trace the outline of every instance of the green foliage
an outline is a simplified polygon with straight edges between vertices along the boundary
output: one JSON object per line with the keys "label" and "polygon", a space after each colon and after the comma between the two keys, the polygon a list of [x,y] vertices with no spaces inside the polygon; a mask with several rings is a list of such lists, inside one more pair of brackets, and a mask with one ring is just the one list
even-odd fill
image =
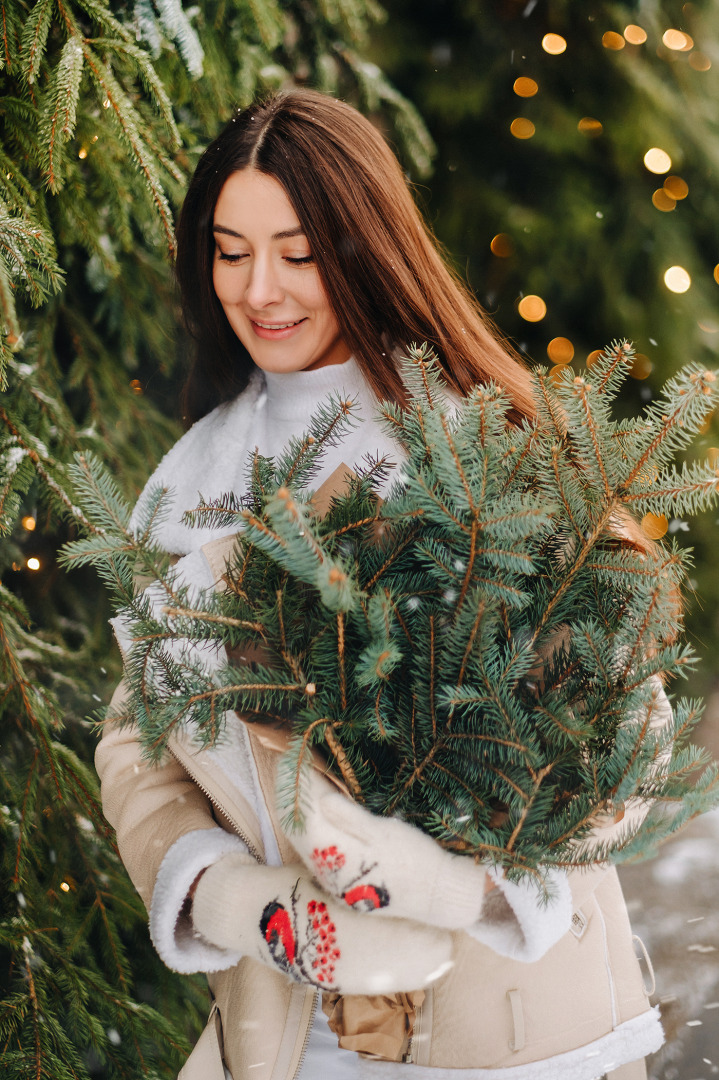
{"label": "green foliage", "polygon": [[[653,514],[672,513],[678,500],[693,513],[717,500],[717,472],[711,467],[672,472],[671,458],[688,444],[716,402],[717,375],[694,364],[669,381],[662,397],[631,423],[613,420],[611,406],[634,359],[630,346],[615,342],[586,374],[554,380],[541,373],[534,377],[537,420],[515,427],[507,421],[508,400],[495,386],[480,386],[451,408],[443,399],[438,372],[427,348],[414,349],[404,371],[410,399],[406,408],[385,404],[380,411],[406,453],[400,476],[380,500],[384,464],[370,462],[320,518],[307,489],[324,449],[351,419],[351,403],[331,399],[276,463],[256,458],[250,473],[252,508],[231,497],[189,510],[186,520],[205,526],[242,521],[223,593],[198,596],[166,569],[151,590],[129,595],[130,571],[158,569],[150,525],[163,501],[159,491],[134,538],[119,515],[106,516],[108,481],[102,471],[78,462],[85,515],[106,527],[102,538],[76,542],[65,551],[67,563],[92,562],[110,579],[121,561],[123,586],[116,590],[132,645],[126,666],[134,695],[124,720],[136,722],[149,753],[157,756],[176,727],[190,725],[204,744],[221,736],[224,710],[291,724],[295,744],[282,769],[279,796],[291,822],[301,828],[302,774],[311,745],[321,745],[355,797],[379,814],[399,813],[453,849],[496,862],[514,874],[647,854],[658,842],[719,798],[717,767],[688,741],[702,710],[696,702],[677,701],[673,722],[663,717],[659,676],[683,676],[694,660],[682,637],[679,598],[687,561],[678,548],[629,542],[629,514],[637,505]],[[626,804],[645,808],[608,840],[592,828]],[[232,662],[218,670],[203,665],[202,652],[212,642],[230,650]]]}

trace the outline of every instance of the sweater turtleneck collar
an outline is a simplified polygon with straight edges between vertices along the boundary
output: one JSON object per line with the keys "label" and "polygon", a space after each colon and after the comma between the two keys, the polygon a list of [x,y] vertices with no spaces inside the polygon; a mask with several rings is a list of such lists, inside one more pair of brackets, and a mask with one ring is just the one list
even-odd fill
{"label": "sweater turtleneck collar", "polygon": [[293,420],[299,418],[305,419],[316,411],[318,403],[325,401],[333,393],[345,393],[351,396],[359,394],[364,397],[367,393],[367,385],[354,358],[350,358],[342,364],[333,364],[310,370],[302,370],[285,373],[263,371],[267,397],[266,407],[273,419]]}

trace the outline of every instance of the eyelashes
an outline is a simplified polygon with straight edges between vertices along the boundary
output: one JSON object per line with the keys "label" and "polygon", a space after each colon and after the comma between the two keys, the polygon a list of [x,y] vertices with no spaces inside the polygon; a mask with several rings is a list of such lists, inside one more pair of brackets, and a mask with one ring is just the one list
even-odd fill
{"label": "eyelashes", "polygon": [[[248,257],[246,254],[238,254],[224,253],[219,250],[218,255],[219,260],[232,265],[238,264],[243,260]],[[286,256],[283,260],[287,263],[294,266],[308,265],[315,261],[312,254],[300,257],[292,257]]]}

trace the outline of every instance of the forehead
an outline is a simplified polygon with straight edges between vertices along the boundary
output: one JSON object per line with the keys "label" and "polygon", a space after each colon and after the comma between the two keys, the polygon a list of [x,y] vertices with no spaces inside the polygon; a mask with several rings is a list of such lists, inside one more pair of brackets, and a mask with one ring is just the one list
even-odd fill
{"label": "forehead", "polygon": [[272,177],[252,169],[246,169],[231,174],[222,188],[215,207],[213,225],[225,227],[246,236],[254,234],[274,233],[296,228],[300,224],[296,213],[282,185]]}

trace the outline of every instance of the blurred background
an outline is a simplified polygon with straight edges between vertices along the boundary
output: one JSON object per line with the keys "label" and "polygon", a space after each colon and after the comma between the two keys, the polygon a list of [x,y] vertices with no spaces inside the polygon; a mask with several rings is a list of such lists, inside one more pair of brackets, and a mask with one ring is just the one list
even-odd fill
{"label": "blurred background", "polygon": [[[638,356],[618,408],[635,415],[688,360],[716,367],[719,348],[719,6],[716,2],[523,0],[268,0],[205,0],[184,9],[178,0],[6,0],[0,41],[0,359],[4,373],[0,403],[0,853],[0,1052],[6,1077],[173,1077],[207,1010],[203,981],[177,980],[157,960],[147,940],[144,912],[125,876],[102,818],[92,764],[93,722],[120,675],[102,583],[91,573],[60,571],[55,552],[77,533],[79,515],[65,469],[75,450],[91,451],[108,463],[130,502],[179,432],[178,394],[187,355],[172,281],[173,223],[193,163],[233,110],[263,89],[295,84],[317,87],[351,100],[380,126],[399,154],[433,230],[500,329],[534,365],[583,367],[613,338],[633,340]],[[718,823],[710,814],[649,863],[621,870],[634,922],[652,954],[669,1042],[650,1064],[654,1080],[693,1080],[719,1074]],[[708,701],[702,737],[719,756],[717,510],[692,520],[646,520],[646,530],[693,548],[696,557],[686,624],[699,661],[687,691]],[[719,421],[712,418],[690,455],[719,461]]]}

